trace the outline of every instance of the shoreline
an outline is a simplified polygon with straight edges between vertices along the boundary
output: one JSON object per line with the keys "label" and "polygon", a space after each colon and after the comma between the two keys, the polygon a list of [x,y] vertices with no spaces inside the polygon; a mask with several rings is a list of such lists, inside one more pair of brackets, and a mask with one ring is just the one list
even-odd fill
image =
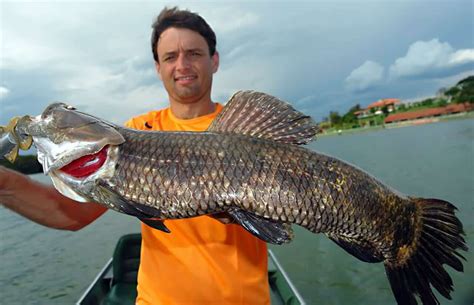
{"label": "shoreline", "polygon": [[375,131],[379,130],[388,129],[399,128],[411,126],[416,126],[435,123],[444,122],[453,120],[466,119],[474,119],[474,111],[470,111],[472,112],[454,114],[437,117],[425,118],[394,123],[380,125],[367,127],[362,127],[350,129],[336,130],[328,132],[320,133],[316,136],[320,137],[353,134],[358,133]]}

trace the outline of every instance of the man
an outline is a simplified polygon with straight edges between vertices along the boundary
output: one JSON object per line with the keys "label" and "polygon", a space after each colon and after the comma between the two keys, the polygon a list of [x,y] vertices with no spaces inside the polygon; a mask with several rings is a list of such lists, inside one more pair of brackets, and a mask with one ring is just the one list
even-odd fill
{"label": "man", "polygon": [[[211,217],[204,216],[190,219],[165,221],[172,234],[166,234],[142,224],[142,250],[138,281],[138,295],[136,303],[141,305],[170,304],[190,305],[207,304],[238,305],[269,304],[266,244],[254,237],[238,225],[226,225]],[[169,95],[170,107],[135,117],[125,124],[132,128],[148,130],[173,130],[204,131],[222,109],[222,105],[211,102],[212,77],[219,67],[219,55],[215,48],[216,44],[215,34],[206,22],[197,14],[182,10],[164,8],[153,25],[152,49],[156,70]],[[96,219],[107,210],[96,203],[80,204],[61,195],[52,188],[41,185],[22,175],[0,168],[0,200],[5,206],[34,221],[53,228],[69,230],[79,230]]]}

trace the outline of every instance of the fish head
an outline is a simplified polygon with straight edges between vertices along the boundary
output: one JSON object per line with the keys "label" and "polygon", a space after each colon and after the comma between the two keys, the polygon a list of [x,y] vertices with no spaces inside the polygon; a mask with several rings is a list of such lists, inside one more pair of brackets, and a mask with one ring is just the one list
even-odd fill
{"label": "fish head", "polygon": [[77,110],[73,107],[63,103],[54,103],[47,107],[41,115],[32,118],[26,127],[19,126],[20,133],[25,133],[31,135],[38,152],[38,160],[43,166],[43,171],[47,174],[51,171],[62,168],[72,162],[88,155],[92,155],[99,152],[107,146],[116,146],[126,141],[118,131],[116,125]]}

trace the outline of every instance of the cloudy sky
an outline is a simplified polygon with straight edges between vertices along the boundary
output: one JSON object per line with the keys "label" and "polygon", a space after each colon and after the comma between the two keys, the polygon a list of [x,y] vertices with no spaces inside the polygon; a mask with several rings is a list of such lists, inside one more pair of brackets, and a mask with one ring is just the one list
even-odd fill
{"label": "cloudy sky", "polygon": [[215,101],[225,102],[232,93],[240,89],[252,89],[266,92],[284,99],[319,121],[332,110],[344,113],[352,106],[358,103],[364,106],[381,98],[417,99],[434,95],[439,88],[453,85],[462,78],[474,73],[473,12],[473,1],[394,1],[356,0],[336,1],[225,1],[201,2],[71,1],[29,2],[0,0],[0,124],[5,124],[13,115],[38,114],[52,101],[64,101],[85,111],[121,124],[131,116],[167,105],[167,94],[155,73],[149,43],[152,21],[164,6],[176,5],[200,13],[216,31],[221,59],[221,66],[214,78],[213,97]]}

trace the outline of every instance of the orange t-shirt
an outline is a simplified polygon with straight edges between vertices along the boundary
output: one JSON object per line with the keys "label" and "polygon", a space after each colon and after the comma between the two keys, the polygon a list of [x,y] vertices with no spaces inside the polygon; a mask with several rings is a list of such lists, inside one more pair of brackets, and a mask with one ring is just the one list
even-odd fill
{"label": "orange t-shirt", "polygon": [[[207,215],[188,219],[164,221],[170,231],[170,235],[142,224],[142,238],[141,259],[138,277],[138,289],[137,305],[270,305],[270,300],[267,273],[267,248],[266,243],[253,236],[240,226],[235,224],[225,225]],[[138,116],[129,121],[125,124],[131,128],[146,130],[177,131],[205,131],[222,108],[218,103],[216,109],[213,113],[198,118],[183,120],[176,118],[168,108]]]}

